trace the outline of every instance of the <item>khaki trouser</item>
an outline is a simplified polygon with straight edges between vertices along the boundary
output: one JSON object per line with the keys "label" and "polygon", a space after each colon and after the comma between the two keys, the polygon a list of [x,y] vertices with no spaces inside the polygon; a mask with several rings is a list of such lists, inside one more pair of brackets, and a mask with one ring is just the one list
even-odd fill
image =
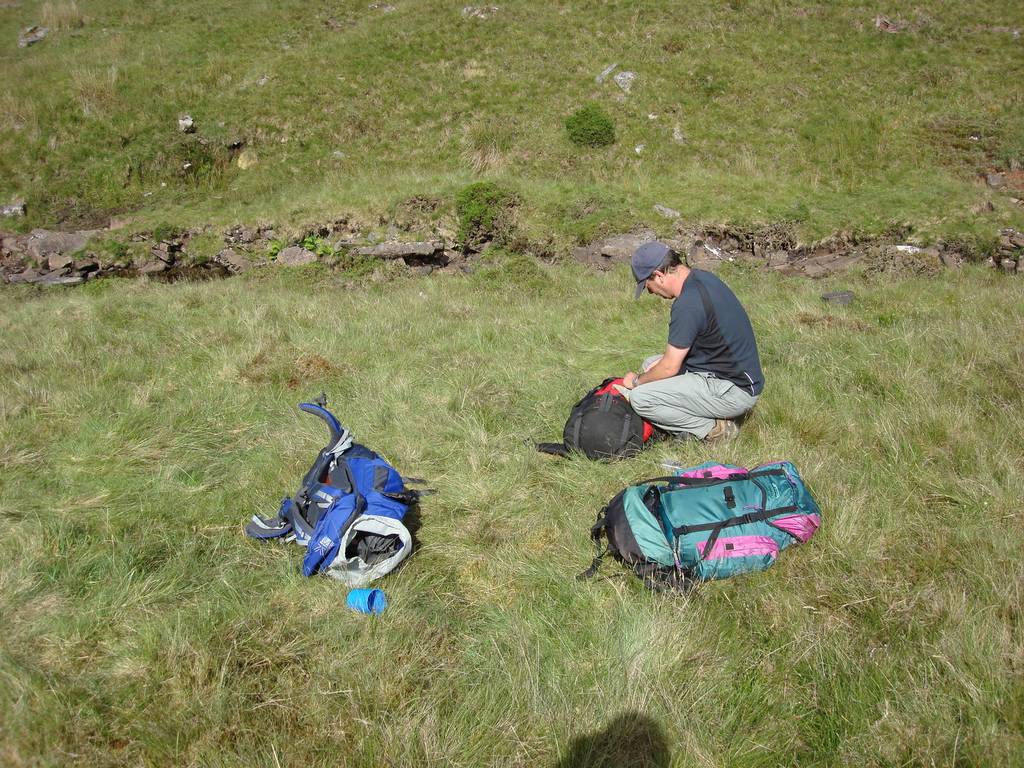
{"label": "khaki trouser", "polygon": [[[639,385],[630,392],[630,403],[638,414],[660,428],[671,433],[689,433],[702,440],[711,430],[716,419],[734,419],[748,412],[759,399],[728,381],[703,373],[688,372],[658,381]],[[645,362],[646,369],[652,357]]]}

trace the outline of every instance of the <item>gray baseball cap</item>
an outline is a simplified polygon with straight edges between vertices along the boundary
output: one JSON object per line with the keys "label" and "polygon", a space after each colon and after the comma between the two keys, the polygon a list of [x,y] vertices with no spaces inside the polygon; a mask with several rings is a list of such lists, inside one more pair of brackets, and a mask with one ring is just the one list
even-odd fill
{"label": "gray baseball cap", "polygon": [[671,248],[660,241],[650,241],[637,248],[631,259],[631,264],[633,275],[637,282],[635,298],[639,299],[645,288],[645,283],[664,262],[667,256],[671,253]]}

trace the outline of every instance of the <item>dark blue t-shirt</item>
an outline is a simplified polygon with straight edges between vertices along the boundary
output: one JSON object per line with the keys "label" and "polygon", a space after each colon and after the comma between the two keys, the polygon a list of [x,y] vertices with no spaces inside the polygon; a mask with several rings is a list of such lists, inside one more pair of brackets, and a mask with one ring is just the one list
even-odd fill
{"label": "dark blue t-shirt", "polygon": [[764,381],[753,330],[748,315],[731,289],[714,274],[693,268],[685,281],[680,296],[674,300],[671,310],[668,342],[675,347],[690,350],[683,364],[683,372],[708,372],[733,383],[754,396],[762,392]]}

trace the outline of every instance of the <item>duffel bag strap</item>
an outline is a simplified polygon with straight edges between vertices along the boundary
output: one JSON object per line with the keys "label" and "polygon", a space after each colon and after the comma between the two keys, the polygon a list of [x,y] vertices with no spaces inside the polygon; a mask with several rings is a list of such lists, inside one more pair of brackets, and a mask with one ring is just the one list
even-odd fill
{"label": "duffel bag strap", "polygon": [[595,556],[590,566],[584,571],[577,575],[576,579],[580,581],[589,579],[594,577],[599,569],[602,559],[609,549],[607,543],[602,550],[600,539],[607,526],[606,516],[605,515],[606,509],[602,509],[591,529],[591,537],[595,546]]}

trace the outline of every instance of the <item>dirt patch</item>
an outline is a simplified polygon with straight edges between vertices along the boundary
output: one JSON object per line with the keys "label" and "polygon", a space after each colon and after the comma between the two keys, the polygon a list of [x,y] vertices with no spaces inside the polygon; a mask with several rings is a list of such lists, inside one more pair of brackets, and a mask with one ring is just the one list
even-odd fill
{"label": "dirt patch", "polygon": [[439,198],[422,195],[416,195],[399,202],[395,207],[392,217],[392,223],[399,231],[424,231],[429,230],[438,217],[439,213],[443,207],[443,201]]}
{"label": "dirt patch", "polygon": [[822,326],[831,329],[837,329],[848,330],[858,332],[864,332],[872,330],[871,326],[858,320],[833,316],[829,314],[825,315],[819,315],[808,312],[800,312],[797,317],[798,322],[802,325],[810,327],[817,327]]}
{"label": "dirt patch", "polygon": [[307,381],[319,379],[340,373],[341,369],[319,354],[302,355],[295,361],[295,371],[288,379],[286,383],[289,389],[296,389]]}

